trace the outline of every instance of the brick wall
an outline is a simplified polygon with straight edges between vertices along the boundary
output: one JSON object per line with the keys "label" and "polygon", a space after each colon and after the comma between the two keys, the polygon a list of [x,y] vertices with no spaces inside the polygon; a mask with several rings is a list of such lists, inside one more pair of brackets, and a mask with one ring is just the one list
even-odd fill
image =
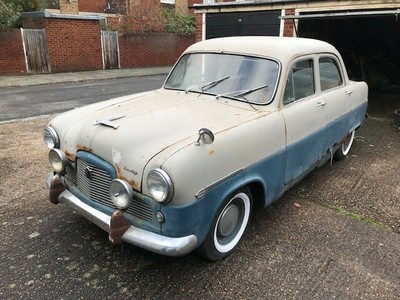
{"label": "brick wall", "polygon": [[[202,4],[203,2],[203,0],[187,0],[187,4],[190,8],[191,7],[195,4]],[[189,9],[189,13],[194,14],[194,9]]]}
{"label": "brick wall", "polygon": [[22,38],[20,29],[2,29],[0,32],[0,74],[26,74],[25,59],[23,48]]}
{"label": "brick wall", "polygon": [[79,11],[84,12],[91,12],[104,13],[106,8],[107,8],[107,2],[111,2],[113,1],[101,0],[79,0]]}
{"label": "brick wall", "polygon": [[[99,21],[75,18],[49,18],[43,17],[32,17],[24,19],[24,29],[45,29],[50,63],[53,73],[90,70],[99,70],[103,68],[101,44],[101,30]],[[184,36],[164,34],[153,34],[139,35],[119,35],[120,59],[120,64],[122,68],[157,66],[165,66],[174,64],[185,49],[195,42],[195,36]],[[0,30],[0,74],[26,74],[25,60],[20,29]]]}
{"label": "brick wall", "polygon": [[46,18],[44,27],[46,34],[50,59],[53,72],[58,72],[77,71],[102,69],[102,60],[101,41],[99,21],[95,20],[69,19],[64,19]]}
{"label": "brick wall", "polygon": [[134,34],[129,35],[124,35],[119,37],[120,53],[121,66],[122,68],[173,65],[186,48],[195,42],[195,36],[184,36],[161,34],[144,35]]}

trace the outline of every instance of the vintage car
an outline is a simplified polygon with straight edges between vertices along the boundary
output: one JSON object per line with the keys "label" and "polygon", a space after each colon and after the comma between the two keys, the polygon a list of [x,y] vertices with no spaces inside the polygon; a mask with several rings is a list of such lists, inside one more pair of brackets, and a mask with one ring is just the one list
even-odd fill
{"label": "vintage car", "polygon": [[49,159],[53,169],[50,187],[50,200],[54,203],[64,203],[109,233],[109,240],[116,244],[126,242],[156,253],[172,256],[184,255],[196,249],[208,259],[217,260],[225,257],[233,251],[243,236],[253,209],[269,205],[312,170],[335,158],[341,160],[348,154],[354,138],[355,130],[360,127],[366,115],[368,91],[366,83],[349,80],[342,58],[336,49],[328,43],[311,39],[268,37],[230,37],[203,41],[190,46],[182,55],[168,76],[161,89],[122,97],[86,106],[61,114],[52,120],[44,130],[44,141],[50,149]]}

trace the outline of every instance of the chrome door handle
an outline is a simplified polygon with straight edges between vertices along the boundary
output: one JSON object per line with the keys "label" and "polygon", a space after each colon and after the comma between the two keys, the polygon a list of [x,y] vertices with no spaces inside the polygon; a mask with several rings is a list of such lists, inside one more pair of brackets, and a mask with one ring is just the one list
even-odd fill
{"label": "chrome door handle", "polygon": [[345,95],[348,96],[352,94],[354,92],[352,91],[345,91]]}
{"label": "chrome door handle", "polygon": [[320,101],[322,102],[317,102],[317,105],[315,105],[319,108],[321,108],[325,106],[326,104],[326,102],[324,101]]}

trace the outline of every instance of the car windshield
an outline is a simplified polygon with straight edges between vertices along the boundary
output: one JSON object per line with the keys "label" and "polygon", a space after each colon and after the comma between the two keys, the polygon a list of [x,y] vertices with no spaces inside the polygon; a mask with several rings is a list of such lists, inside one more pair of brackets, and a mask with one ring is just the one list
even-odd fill
{"label": "car windshield", "polygon": [[257,104],[265,104],[271,102],[276,87],[279,71],[279,64],[275,61],[263,58],[249,56],[218,53],[193,53],[182,56],[168,78],[164,86],[167,89],[181,90],[187,92],[204,93],[214,95],[218,97],[225,97]]}

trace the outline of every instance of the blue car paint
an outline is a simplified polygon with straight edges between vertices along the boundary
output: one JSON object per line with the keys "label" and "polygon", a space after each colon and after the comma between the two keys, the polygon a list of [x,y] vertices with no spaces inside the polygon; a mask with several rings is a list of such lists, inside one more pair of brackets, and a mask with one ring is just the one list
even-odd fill
{"label": "blue car paint", "polygon": [[[162,227],[162,234],[166,236],[176,237],[194,234],[197,236],[199,245],[203,242],[219,209],[223,203],[223,200],[228,198],[234,192],[240,188],[254,182],[260,183],[263,188],[265,199],[264,206],[267,206],[281,197],[284,192],[316,167],[319,161],[325,153],[315,153],[315,157],[306,164],[301,159],[301,154],[310,150],[310,143],[321,143],[321,134],[327,134],[327,131],[332,131],[332,136],[340,137],[329,145],[325,145],[326,152],[335,143],[340,141],[351,129],[344,132],[340,128],[344,128],[343,121],[349,129],[348,119],[350,118],[354,122],[352,128],[356,128],[360,126],[365,116],[367,104],[363,104],[351,111],[347,116],[341,117],[327,125],[326,129],[321,130],[306,138],[290,146],[285,150],[275,154],[239,172],[206,191],[205,195],[190,205],[183,206],[163,205],[162,210],[165,216],[166,220]],[[295,170],[299,171],[296,177],[291,180],[288,184],[284,184],[283,179],[285,175],[285,169],[290,171]],[[300,155],[300,159],[295,161],[290,161],[291,165],[287,165],[288,161],[287,158]]]}
{"label": "blue car paint", "polygon": [[365,102],[357,107],[351,111],[350,116],[350,121],[351,127],[349,131],[350,132],[357,129],[359,127],[360,127],[367,114],[367,109],[368,105],[367,102]]}
{"label": "blue car paint", "polygon": [[[207,190],[203,197],[189,205],[183,206],[163,205],[162,210],[167,220],[162,225],[162,229],[163,235],[175,237],[184,236],[190,234],[196,234],[199,244],[204,240],[224,199],[227,199],[234,191],[243,186],[256,182],[262,185],[265,192],[265,206],[271,203],[280,197],[284,188],[283,181],[284,152],[281,151],[241,171],[223,181]],[[268,187],[263,183],[268,182]]]}
{"label": "blue car paint", "polygon": [[106,171],[110,176],[112,179],[116,178],[117,174],[114,167],[111,164],[97,156],[92,153],[84,151],[78,151],[76,155],[76,160],[80,159],[101,169]]}

